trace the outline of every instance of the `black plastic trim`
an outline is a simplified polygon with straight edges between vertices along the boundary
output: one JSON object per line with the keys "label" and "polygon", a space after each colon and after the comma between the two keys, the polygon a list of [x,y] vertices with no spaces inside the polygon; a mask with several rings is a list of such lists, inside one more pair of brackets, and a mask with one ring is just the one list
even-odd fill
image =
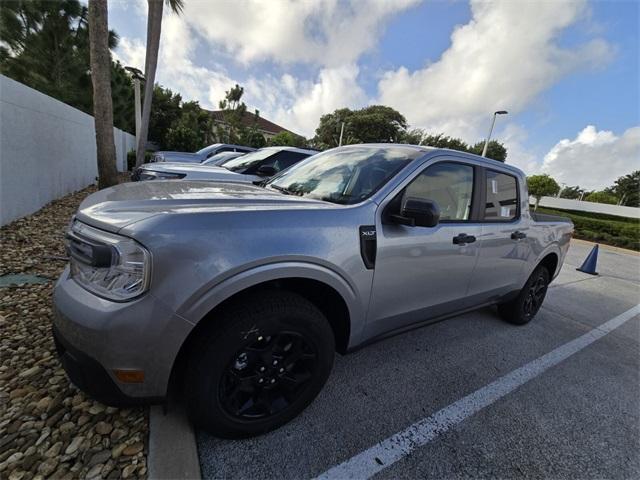
{"label": "black plastic trim", "polygon": [[122,392],[103,366],[96,360],[71,345],[67,340],[63,338],[59,331],[54,325],[52,331],[55,346],[61,363],[71,382],[88,395],[104,404],[117,407],[154,404],[164,403],[164,397],[131,397]]}
{"label": "black plastic trim", "polygon": [[366,268],[370,270],[374,269],[375,265],[377,245],[377,234],[375,225],[359,226],[360,249],[362,258]]}

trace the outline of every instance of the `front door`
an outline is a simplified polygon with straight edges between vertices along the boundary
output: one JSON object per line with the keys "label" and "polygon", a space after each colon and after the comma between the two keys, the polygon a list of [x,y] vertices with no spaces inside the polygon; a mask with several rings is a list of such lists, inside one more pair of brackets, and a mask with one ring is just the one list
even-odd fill
{"label": "front door", "polygon": [[[367,336],[373,337],[389,331],[464,308],[468,305],[467,291],[478,257],[478,238],[483,227],[471,219],[477,207],[473,205],[474,191],[474,177],[479,168],[452,160],[444,160],[432,164],[419,173],[389,204],[380,208],[395,209],[403,197],[415,197],[433,201],[438,205],[441,213],[439,225],[432,227],[412,227],[380,221],[377,227],[377,250],[371,299],[367,324]],[[389,213],[385,210],[383,218]]]}

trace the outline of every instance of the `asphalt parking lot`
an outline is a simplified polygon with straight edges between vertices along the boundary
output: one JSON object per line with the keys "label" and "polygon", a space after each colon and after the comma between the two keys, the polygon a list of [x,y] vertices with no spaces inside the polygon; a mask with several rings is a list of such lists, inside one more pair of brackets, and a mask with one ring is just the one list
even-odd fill
{"label": "asphalt parking lot", "polygon": [[[551,286],[542,309],[532,323],[521,328],[502,322],[493,309],[487,308],[379,342],[348,356],[337,356],[333,372],[323,392],[301,416],[275,432],[249,440],[225,441],[198,432],[198,447],[203,478],[312,478],[326,473],[329,477],[425,478],[494,477],[640,478],[640,318],[634,309],[640,302],[640,256],[601,248],[597,277],[575,271],[589,252],[590,244],[573,242],[561,274]],[[518,382],[510,391],[495,394],[507,381]],[[476,410],[464,412],[464,405],[475,405]],[[477,404],[495,395],[485,406]],[[393,436],[402,431],[410,436]],[[575,339],[583,342],[578,349]]]}

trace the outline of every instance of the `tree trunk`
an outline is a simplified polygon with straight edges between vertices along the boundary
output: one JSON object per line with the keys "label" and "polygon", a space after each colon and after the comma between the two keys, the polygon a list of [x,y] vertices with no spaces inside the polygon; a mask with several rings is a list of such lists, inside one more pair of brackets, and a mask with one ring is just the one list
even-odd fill
{"label": "tree trunk", "polygon": [[98,179],[98,185],[100,189],[118,184],[116,164],[116,156],[113,129],[113,112],[111,86],[111,59],[108,44],[109,33],[108,28],[108,21],[107,0],[89,0],[88,9],[89,13],[88,20],[89,26],[91,75],[93,90],[94,115],[97,153]]}
{"label": "tree trunk", "polygon": [[162,19],[163,13],[163,0],[148,0],[147,41],[146,48],[145,71],[145,84],[143,106],[140,133],[138,140],[136,159],[136,167],[144,163],[145,149],[147,141],[154,84],[158,58]]}
{"label": "tree trunk", "polygon": [[536,196],[535,199],[536,201],[535,202],[534,211],[537,211],[537,207],[538,208],[541,197]]}

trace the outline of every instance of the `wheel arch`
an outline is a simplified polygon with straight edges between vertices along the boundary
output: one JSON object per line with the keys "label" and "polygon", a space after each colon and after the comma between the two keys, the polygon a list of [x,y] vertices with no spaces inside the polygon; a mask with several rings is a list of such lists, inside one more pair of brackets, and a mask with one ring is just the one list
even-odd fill
{"label": "wheel arch", "polygon": [[312,266],[314,267],[287,265],[275,269],[273,265],[260,267],[250,272],[244,272],[222,282],[205,295],[189,309],[186,318],[192,321],[189,316],[196,315],[197,321],[193,321],[194,327],[182,343],[174,362],[170,378],[169,388],[179,387],[189,350],[194,341],[202,331],[214,322],[216,314],[233,302],[242,301],[257,291],[268,289],[281,289],[297,293],[311,302],[325,315],[334,334],[338,353],[345,353],[350,346],[355,324],[363,321],[364,316],[359,306],[355,292],[334,272],[326,272],[324,267]]}

